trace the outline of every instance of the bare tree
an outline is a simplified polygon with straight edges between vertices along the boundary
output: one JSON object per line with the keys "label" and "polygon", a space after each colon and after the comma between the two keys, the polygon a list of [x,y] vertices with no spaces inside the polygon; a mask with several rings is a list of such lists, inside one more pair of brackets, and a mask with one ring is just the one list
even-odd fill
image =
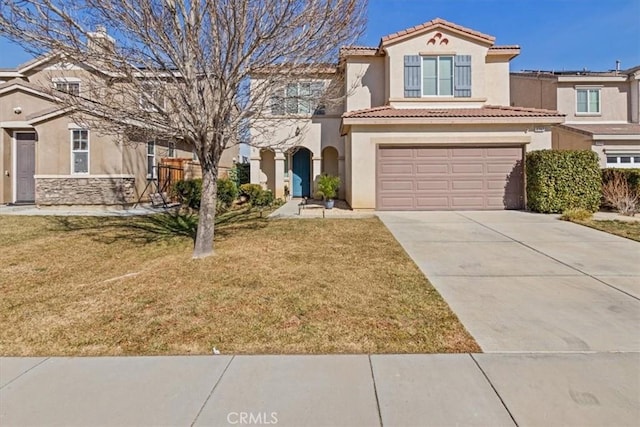
{"label": "bare tree", "polygon": [[640,206],[640,196],[639,191],[630,185],[624,173],[619,171],[613,170],[609,177],[603,184],[602,190],[604,202],[609,206],[615,209],[622,215],[633,216],[637,213]]}
{"label": "bare tree", "polygon": [[[340,45],[353,43],[363,31],[367,1],[358,0],[0,0],[0,34],[20,43],[33,53],[58,55],[66,62],[91,64],[95,70],[94,77],[81,96],[58,96],[59,102],[67,105],[79,119],[102,132],[125,136],[145,132],[182,140],[196,151],[202,168],[203,190],[198,228],[193,255],[196,259],[213,254],[214,227],[219,159],[226,148],[238,143],[250,117],[269,107],[270,91],[305,74],[313,74],[319,63],[335,62]],[[275,70],[259,85],[248,86],[252,70]]]}

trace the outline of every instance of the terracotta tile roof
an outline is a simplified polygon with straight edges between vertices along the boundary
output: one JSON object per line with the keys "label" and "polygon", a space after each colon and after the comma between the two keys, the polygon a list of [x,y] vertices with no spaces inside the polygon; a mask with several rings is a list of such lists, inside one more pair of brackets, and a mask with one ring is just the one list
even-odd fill
{"label": "terracotta tile roof", "polygon": [[423,32],[435,27],[440,26],[448,27],[455,30],[462,32],[481,39],[485,39],[487,42],[492,43],[495,41],[495,37],[464,27],[440,18],[435,18],[435,19],[413,27],[382,37],[381,44],[418,32]]}
{"label": "terracotta tile roof", "polygon": [[351,111],[344,114],[342,118],[477,118],[481,117],[486,118],[497,117],[495,118],[516,117],[546,117],[557,118],[566,116],[557,111],[540,109],[500,106],[493,106],[490,105],[479,108],[411,108],[396,108],[389,106],[385,106],[362,110]]}
{"label": "terracotta tile roof", "polygon": [[640,124],[634,123],[608,124],[604,122],[600,124],[565,124],[559,127],[589,135],[599,134],[616,135],[627,135],[640,136]]}
{"label": "terracotta tile roof", "polygon": [[383,55],[377,47],[365,46],[344,46],[340,48],[340,57],[349,56],[366,56]]}
{"label": "terracotta tile roof", "polygon": [[521,46],[517,45],[502,45],[500,46],[493,46],[489,48],[490,52],[492,50],[519,50]]}

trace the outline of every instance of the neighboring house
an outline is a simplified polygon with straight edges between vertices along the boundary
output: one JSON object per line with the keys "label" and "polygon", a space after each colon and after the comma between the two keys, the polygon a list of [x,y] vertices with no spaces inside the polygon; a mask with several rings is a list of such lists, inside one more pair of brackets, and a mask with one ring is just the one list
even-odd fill
{"label": "neighboring house", "polygon": [[[339,175],[342,181],[340,195],[355,209],[403,210],[488,209],[519,209],[525,207],[523,161],[526,150],[551,148],[551,126],[564,122],[564,115],[544,109],[510,107],[509,61],[520,53],[519,46],[496,46],[494,37],[436,18],[421,25],[383,37],[378,47],[346,47],[341,50],[338,65],[301,78],[284,88],[277,88],[270,113],[254,119],[252,125],[251,181],[271,189],[278,198],[284,194],[286,186],[294,197],[313,196],[315,179],[322,173]],[[343,100],[334,106],[321,109],[294,96],[302,92],[306,94],[332,84],[343,85]],[[257,72],[253,77],[255,85],[267,77]],[[270,133],[262,131],[268,128],[275,129]]]}
{"label": "neighboring house", "polygon": [[552,128],[552,149],[591,149],[599,155],[601,167],[640,168],[640,65],[629,70],[600,72],[582,71],[527,71],[511,73],[511,97],[512,105],[527,107],[556,109],[567,115],[565,123]]}
{"label": "neighboring house", "polygon": [[[10,70],[0,70],[0,163],[2,175],[0,179],[0,203],[35,203],[39,205],[125,205],[148,199],[150,194],[158,189],[149,182],[157,181],[159,163],[166,158],[183,158],[189,177],[199,174],[199,167],[191,150],[180,142],[163,140],[143,141],[133,144],[77,124],[69,109],[56,104],[56,91],[84,95],[87,86],[82,83],[101,75],[100,69],[86,64],[69,64],[55,55],[46,55]],[[231,168],[238,155],[238,145],[224,153],[219,167],[222,173]],[[170,162],[175,165],[177,160]]]}

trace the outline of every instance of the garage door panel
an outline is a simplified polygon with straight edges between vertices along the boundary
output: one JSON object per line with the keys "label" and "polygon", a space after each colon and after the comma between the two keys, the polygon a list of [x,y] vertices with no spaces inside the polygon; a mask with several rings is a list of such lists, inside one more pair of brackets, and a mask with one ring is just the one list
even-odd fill
{"label": "garage door panel", "polygon": [[446,159],[449,157],[449,150],[446,148],[418,148],[416,149],[411,149],[415,154],[416,157],[423,158]]}
{"label": "garage door panel", "polygon": [[435,210],[458,209],[518,209],[523,207],[523,187],[522,146],[512,147],[405,147],[379,148],[377,171],[377,208],[383,210]]}
{"label": "garage door panel", "polygon": [[442,174],[447,174],[449,169],[447,164],[416,164],[416,173],[421,175]]}
{"label": "garage door panel", "polygon": [[494,180],[489,179],[485,182],[487,183],[486,188],[488,190],[497,190],[503,193],[506,186],[505,181],[504,179]]}
{"label": "garage door panel", "polygon": [[518,167],[513,165],[513,163],[506,162],[504,163],[486,163],[487,169],[487,173],[492,174],[502,174],[506,175],[511,173]]}
{"label": "garage door panel", "polygon": [[410,180],[408,181],[389,180],[385,180],[380,182],[381,190],[386,191],[412,191],[414,190],[413,186],[414,182]]}
{"label": "garage door panel", "polygon": [[484,197],[480,196],[451,196],[451,208],[456,209],[467,209],[471,208],[475,209],[477,208],[481,209],[484,208]]}
{"label": "garage door panel", "polygon": [[451,165],[451,172],[454,174],[473,174],[484,175],[484,165],[481,163],[471,163],[455,164],[455,163]]}
{"label": "garage door panel", "polygon": [[416,196],[416,208],[424,210],[438,209],[442,209],[442,206],[448,205],[448,201],[449,199],[447,195],[443,195],[439,197],[433,196]]}
{"label": "garage door panel", "polygon": [[403,148],[385,148],[384,150],[380,150],[379,154],[381,158],[412,158],[413,154],[412,150],[407,149]]}
{"label": "garage door panel", "polygon": [[517,158],[521,157],[521,147],[504,148],[496,147],[491,148],[486,148],[486,156],[490,158],[503,157],[510,159]]}
{"label": "garage door panel", "polygon": [[483,180],[453,180],[452,183],[452,190],[483,190]]}
{"label": "garage door panel", "polygon": [[450,148],[452,158],[482,158],[484,155],[485,149],[481,148]]}
{"label": "garage door panel", "polygon": [[381,202],[382,209],[390,209],[405,210],[412,209],[414,205],[414,199],[413,195],[405,197],[384,197],[380,200]]}
{"label": "garage door panel", "polygon": [[414,175],[414,165],[410,164],[396,164],[390,163],[392,164],[386,164],[382,166],[381,171],[383,175]]}

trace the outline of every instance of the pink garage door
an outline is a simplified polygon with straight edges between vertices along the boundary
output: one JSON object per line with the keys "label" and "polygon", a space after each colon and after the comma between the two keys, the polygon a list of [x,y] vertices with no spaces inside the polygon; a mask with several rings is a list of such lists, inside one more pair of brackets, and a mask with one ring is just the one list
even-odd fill
{"label": "pink garage door", "polygon": [[379,210],[487,210],[522,209],[524,204],[524,188],[522,158],[523,154],[523,146],[502,147],[387,147],[378,147],[377,163],[376,203]]}

